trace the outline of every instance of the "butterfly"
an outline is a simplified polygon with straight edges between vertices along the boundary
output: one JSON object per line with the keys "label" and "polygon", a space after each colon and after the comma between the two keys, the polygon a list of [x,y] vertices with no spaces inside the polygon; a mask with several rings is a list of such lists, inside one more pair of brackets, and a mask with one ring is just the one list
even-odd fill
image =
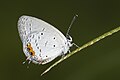
{"label": "butterfly", "polygon": [[69,28],[68,29],[66,36],[65,36],[56,28],[50,24],[40,19],[30,16],[28,16],[24,15],[20,17],[18,21],[18,30],[20,37],[21,40],[23,44],[23,51],[25,55],[28,58],[25,60],[29,60],[29,63],[32,62],[36,64],[45,64],[50,62],[59,56],[63,56],[64,55],[68,52],[70,48],[74,43],[72,43],[72,38],[68,33],[70,29],[70,28],[73,23],[75,19],[75,16],[73,19]]}

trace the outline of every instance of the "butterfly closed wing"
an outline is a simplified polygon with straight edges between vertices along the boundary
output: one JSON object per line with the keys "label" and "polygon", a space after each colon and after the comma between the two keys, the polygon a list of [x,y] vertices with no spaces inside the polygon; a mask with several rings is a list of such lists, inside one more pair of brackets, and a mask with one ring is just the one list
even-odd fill
{"label": "butterfly closed wing", "polygon": [[22,16],[21,16],[18,21],[18,29],[21,40],[23,44],[23,50],[27,58],[27,60],[32,61],[34,63],[41,64],[45,64],[51,61],[57,57],[62,55],[66,54],[69,49],[72,45],[71,43],[72,41],[71,37],[70,39],[68,39],[57,29],[53,26],[46,22],[40,19],[34,17],[28,16],[24,16],[26,15]]}

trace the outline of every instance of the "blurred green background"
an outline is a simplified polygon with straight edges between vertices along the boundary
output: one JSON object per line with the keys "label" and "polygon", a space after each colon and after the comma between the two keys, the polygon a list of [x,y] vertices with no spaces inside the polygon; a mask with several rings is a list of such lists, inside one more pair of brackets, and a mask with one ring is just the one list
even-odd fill
{"label": "blurred green background", "polygon": [[48,64],[44,65],[40,65],[30,64],[28,69],[26,68],[27,64],[23,65],[22,63],[25,59],[26,58],[22,50],[22,43],[21,43],[17,28],[17,24],[18,18],[22,15],[28,15],[37,17],[42,19],[55,26],[61,31],[65,34],[70,23],[74,15],[77,14],[79,15],[72,27],[70,31],[70,34],[73,38],[73,42],[80,46],[93,39],[108,31],[117,27],[120,26],[120,0],[0,0],[0,80],[120,80],[120,32],[117,33],[111,36],[104,39],[96,44],[85,49],[79,52],[68,59],[64,61],[55,67],[49,72],[43,76],[41,77],[40,75],[43,71],[60,58],[60,57]]}

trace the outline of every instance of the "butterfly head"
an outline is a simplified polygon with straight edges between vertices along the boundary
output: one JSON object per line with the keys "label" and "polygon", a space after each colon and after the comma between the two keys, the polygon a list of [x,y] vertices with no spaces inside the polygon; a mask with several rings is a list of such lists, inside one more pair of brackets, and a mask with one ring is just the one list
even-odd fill
{"label": "butterfly head", "polygon": [[67,41],[68,45],[67,43],[68,47],[70,47],[72,46],[71,42],[72,44],[72,37],[69,35],[66,36]]}

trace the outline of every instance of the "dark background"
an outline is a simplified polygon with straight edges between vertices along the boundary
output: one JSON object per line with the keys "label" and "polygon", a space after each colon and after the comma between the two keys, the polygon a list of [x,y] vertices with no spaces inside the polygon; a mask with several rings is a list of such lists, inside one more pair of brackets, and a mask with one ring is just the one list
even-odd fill
{"label": "dark background", "polygon": [[55,67],[49,72],[43,76],[41,78],[40,74],[49,66],[59,59],[60,58],[58,58],[50,63],[45,65],[39,65],[31,64],[29,65],[29,69],[26,68],[27,64],[23,65],[22,63],[25,59],[26,58],[22,50],[22,43],[21,43],[17,28],[17,22],[19,17],[24,14],[27,15],[34,16],[42,19],[55,26],[61,31],[65,34],[70,23],[72,19],[75,14],[78,14],[79,16],[76,20],[70,31],[70,35],[72,36],[74,41],[72,41],[80,46],[81,46],[87,42],[99,36],[104,33],[117,27],[120,26],[120,1],[114,0],[5,0],[0,0],[0,80],[120,80],[120,32],[117,33],[109,37],[108,37],[94,45],[87,48],[79,52],[61,63]]}

